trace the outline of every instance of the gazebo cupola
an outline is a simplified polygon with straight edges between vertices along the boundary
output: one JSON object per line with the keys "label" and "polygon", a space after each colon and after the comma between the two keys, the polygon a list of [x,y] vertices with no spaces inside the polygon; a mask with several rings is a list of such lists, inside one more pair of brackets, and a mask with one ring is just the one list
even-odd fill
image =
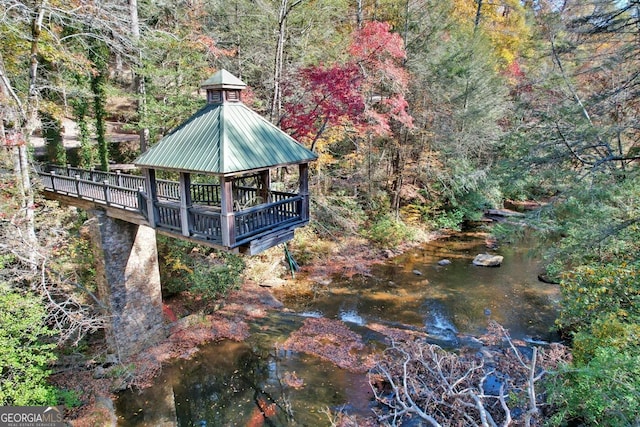
{"label": "gazebo cupola", "polygon": [[217,104],[225,102],[241,102],[241,92],[246,86],[246,84],[236,77],[224,69],[216,73],[204,82],[202,83],[201,88],[206,90],[207,100],[208,103]]}
{"label": "gazebo cupola", "polygon": [[[201,84],[207,95],[207,104],[139,157],[134,163],[143,170],[147,179],[146,204],[145,214],[151,226],[166,234],[175,235],[212,246],[255,254],[292,238],[295,229],[309,222],[308,164],[318,156],[242,103],[241,93],[246,84],[225,70],[220,70]],[[282,192],[271,190],[270,169],[298,164],[298,183],[296,191]],[[158,171],[179,173],[179,182],[172,187],[169,181],[156,178]]]}

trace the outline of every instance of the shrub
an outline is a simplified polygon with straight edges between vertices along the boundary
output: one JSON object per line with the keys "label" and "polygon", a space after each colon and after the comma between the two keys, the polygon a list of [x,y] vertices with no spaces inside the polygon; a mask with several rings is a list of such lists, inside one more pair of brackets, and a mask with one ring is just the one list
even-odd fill
{"label": "shrub", "polygon": [[182,291],[189,290],[202,297],[211,300],[226,294],[228,290],[237,286],[240,282],[245,265],[241,257],[227,252],[215,250],[176,239],[162,237],[158,239],[159,257],[161,261],[160,272],[164,292],[170,294],[178,293]]}
{"label": "shrub", "polygon": [[562,310],[557,323],[560,327],[578,330],[587,327],[605,315],[613,316],[623,321],[632,322],[640,319],[640,262],[631,263],[605,264],[596,264],[580,266],[565,274],[561,284],[563,298],[561,302]]}
{"label": "shrub", "polygon": [[228,291],[236,288],[240,283],[245,264],[241,257],[227,252],[218,251],[216,252],[211,252],[206,259],[198,258],[194,259],[193,270],[190,276],[190,290],[196,293],[206,299],[211,300],[225,295]]}
{"label": "shrub", "polygon": [[456,209],[451,211],[444,211],[439,214],[434,218],[433,222],[436,228],[441,229],[449,229],[459,231],[461,228],[462,223],[464,219],[464,212],[460,210]]}
{"label": "shrub", "polygon": [[56,405],[58,392],[46,382],[49,375],[48,364],[56,358],[53,352],[55,345],[44,342],[43,338],[55,334],[45,326],[46,311],[38,298],[27,294],[23,295],[0,286],[0,354],[0,405]]}
{"label": "shrub", "polygon": [[294,259],[301,265],[306,265],[311,264],[316,261],[328,258],[332,253],[337,243],[333,240],[323,240],[309,227],[304,227],[296,232],[291,249]]}
{"label": "shrub", "polygon": [[613,347],[600,347],[595,349],[593,358],[587,364],[563,365],[546,386],[554,412],[549,421],[552,426],[559,426],[571,422],[583,425],[614,426],[625,426],[638,425],[640,418],[637,409],[640,405],[640,357],[638,353],[638,346],[633,350],[621,351]]}
{"label": "shrub", "polygon": [[325,237],[332,238],[337,235],[356,235],[361,227],[366,217],[362,207],[358,202],[357,198],[339,192],[334,195],[328,196],[316,196],[311,201],[311,215],[315,218],[311,225],[320,237]]}
{"label": "shrub", "polygon": [[640,405],[640,347],[638,343],[640,312],[640,263],[619,261],[615,263],[583,265],[575,268],[564,275],[561,285],[563,295],[561,312],[557,324],[574,332],[573,337],[574,363],[561,368],[549,383],[547,388],[554,411],[551,420],[551,425],[563,425],[570,421],[589,425],[616,426],[638,425],[640,419],[637,414],[637,409]]}
{"label": "shrub", "polygon": [[190,275],[193,271],[190,265],[189,254],[194,245],[185,241],[158,235],[157,238],[160,274],[163,291],[166,295],[170,295],[185,291],[188,287]]}
{"label": "shrub", "polygon": [[404,241],[412,239],[412,233],[408,227],[403,222],[396,220],[389,215],[385,215],[376,219],[369,228],[363,231],[364,236],[372,241],[376,244],[383,247],[393,247],[397,246]]}
{"label": "shrub", "polygon": [[573,358],[578,362],[588,363],[593,358],[598,347],[609,347],[614,348],[619,351],[625,351],[632,348],[638,344],[638,337],[640,337],[640,324],[636,322],[629,323],[621,320],[613,314],[603,315],[603,316],[595,321],[587,328],[574,334],[573,339]]}

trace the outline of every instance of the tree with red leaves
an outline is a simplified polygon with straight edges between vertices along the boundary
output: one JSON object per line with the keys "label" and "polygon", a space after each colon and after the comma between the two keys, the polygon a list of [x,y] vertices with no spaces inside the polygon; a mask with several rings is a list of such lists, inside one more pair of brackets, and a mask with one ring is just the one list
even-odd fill
{"label": "tree with red leaves", "polygon": [[404,97],[408,86],[409,76],[403,65],[406,55],[402,38],[396,33],[392,33],[390,24],[382,22],[370,22],[356,33],[349,49],[349,53],[363,74],[362,92],[366,99],[369,106],[365,114],[370,125],[369,130],[378,135],[386,135],[390,133],[390,121],[395,120],[406,126],[411,127],[413,120],[407,111],[408,105]]}
{"label": "tree with red leaves", "polygon": [[406,126],[412,126],[412,119],[407,110],[407,103],[404,97],[408,83],[408,75],[401,62],[406,58],[402,39],[398,34],[392,33],[389,23],[371,22],[355,33],[348,49],[350,60],[341,64],[309,66],[299,71],[298,78],[290,83],[285,92],[290,100],[284,106],[285,112],[279,124],[299,140],[308,141],[313,149],[325,131],[334,126],[348,126],[359,134],[387,135],[391,133],[390,121],[394,120]]}

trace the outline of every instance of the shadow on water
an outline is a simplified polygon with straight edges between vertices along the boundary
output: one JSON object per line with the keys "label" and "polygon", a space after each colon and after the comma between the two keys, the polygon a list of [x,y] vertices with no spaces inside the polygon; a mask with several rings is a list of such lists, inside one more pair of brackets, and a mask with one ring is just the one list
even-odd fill
{"label": "shadow on water", "polygon": [[[276,345],[301,326],[305,317],[324,317],[342,320],[367,341],[380,340],[380,336],[367,329],[368,323],[380,323],[428,332],[435,343],[456,347],[460,336],[483,334],[489,317],[502,324],[514,338],[551,341],[557,338],[551,330],[556,314],[556,303],[559,297],[558,287],[540,282],[537,277],[541,270],[539,259],[531,255],[526,245],[503,247],[491,252],[504,256],[502,266],[495,268],[476,267],[471,263],[476,254],[487,252],[483,236],[470,234],[431,243],[424,248],[412,251],[372,269],[370,277],[347,280],[335,279],[312,299],[296,306],[288,306],[294,313],[275,313],[252,324],[252,337],[245,343],[222,342],[206,346],[191,360],[180,360],[165,368],[154,386],[141,392],[131,391],[120,394],[117,405],[120,426],[154,426],[167,425],[190,426],[325,426],[332,425],[324,410],[345,408],[354,413],[369,414],[370,391],[365,375],[349,373],[314,357],[280,350]],[[287,386],[286,378],[302,381],[304,385],[299,388]],[[449,265],[438,265],[441,259],[451,260]]]}
{"label": "shadow on water", "polygon": [[[162,426],[320,426],[331,425],[325,409],[339,410],[346,407],[355,412],[367,414],[371,393],[365,376],[338,369],[334,365],[303,354],[294,354],[277,348],[276,342],[302,325],[303,317],[278,313],[259,321],[253,327],[251,340],[241,343],[226,341],[206,346],[191,359],[177,361],[163,369],[154,386],[140,391],[128,391],[121,394],[117,402],[118,426]],[[301,387],[291,386],[292,382],[301,382]]]}

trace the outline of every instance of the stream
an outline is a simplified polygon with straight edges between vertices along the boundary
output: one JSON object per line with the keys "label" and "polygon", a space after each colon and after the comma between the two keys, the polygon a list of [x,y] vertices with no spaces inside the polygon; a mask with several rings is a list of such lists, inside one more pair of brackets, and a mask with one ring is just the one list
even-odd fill
{"label": "stream", "polygon": [[[540,282],[541,262],[524,242],[514,246],[507,245],[488,251],[482,234],[467,233],[431,242],[372,268],[369,276],[347,280],[335,279],[311,300],[295,304],[286,303],[287,311],[275,312],[251,325],[251,337],[245,342],[222,341],[205,346],[192,359],[176,361],[163,369],[154,386],[141,391],[131,390],[121,393],[116,403],[119,426],[311,426],[331,426],[329,410],[370,416],[371,391],[365,375],[348,372],[313,356],[282,350],[277,346],[302,325],[305,317],[324,317],[342,320],[354,331],[362,335],[365,342],[383,348],[380,336],[366,327],[371,322],[427,332],[432,342],[454,350],[466,341],[484,332],[489,318],[497,321],[509,331],[512,337],[534,343],[558,340],[552,329],[560,296],[558,286]],[[486,252],[504,256],[502,266],[491,268],[473,266],[472,261],[475,255]],[[283,386],[285,376],[304,381],[301,388]],[[447,265],[438,265],[444,259],[451,262]],[[265,421],[262,411],[270,415]]]}

